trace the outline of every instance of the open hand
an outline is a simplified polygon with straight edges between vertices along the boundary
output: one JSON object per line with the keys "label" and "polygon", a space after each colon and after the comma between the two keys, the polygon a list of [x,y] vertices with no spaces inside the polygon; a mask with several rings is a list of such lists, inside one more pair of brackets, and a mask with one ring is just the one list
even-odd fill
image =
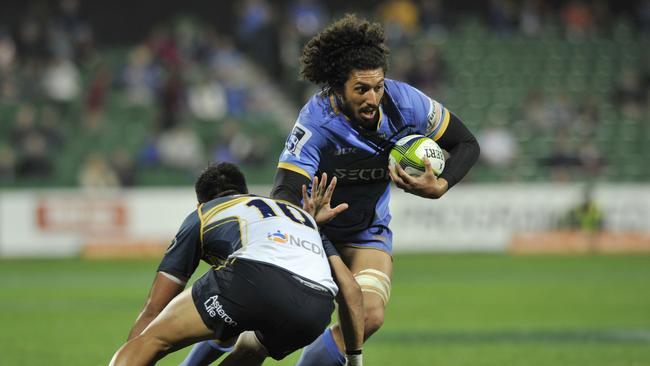
{"label": "open hand", "polygon": [[330,205],[332,195],[338,178],[333,177],[330,182],[329,186],[326,186],[327,182],[327,174],[323,172],[320,182],[317,176],[314,176],[312,183],[311,196],[307,192],[307,185],[302,185],[303,205],[303,209],[309,213],[316,221],[320,225],[328,222],[340,213],[348,208],[348,204],[344,203],[340,204],[333,208]]}

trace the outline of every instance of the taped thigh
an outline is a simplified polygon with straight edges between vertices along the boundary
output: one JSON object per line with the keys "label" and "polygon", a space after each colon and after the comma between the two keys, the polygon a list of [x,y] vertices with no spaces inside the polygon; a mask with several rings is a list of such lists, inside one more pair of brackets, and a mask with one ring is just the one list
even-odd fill
{"label": "taped thigh", "polygon": [[355,274],[354,276],[361,288],[362,292],[377,294],[381,299],[385,307],[390,297],[391,285],[391,279],[384,273],[378,270],[372,269],[365,269]]}

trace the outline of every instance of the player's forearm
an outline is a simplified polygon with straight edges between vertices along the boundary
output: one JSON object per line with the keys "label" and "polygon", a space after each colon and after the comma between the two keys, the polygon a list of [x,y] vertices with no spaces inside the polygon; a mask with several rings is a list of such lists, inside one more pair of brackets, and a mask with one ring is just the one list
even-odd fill
{"label": "player's forearm", "polygon": [[448,188],[450,188],[461,180],[469,171],[476,162],[480,153],[480,149],[477,140],[459,143],[450,153],[450,158],[447,160],[445,169],[441,175],[441,178],[445,179],[448,183]]}
{"label": "player's forearm", "polygon": [[174,276],[164,272],[159,271],[156,275],[144,307],[140,313],[134,325],[129,334],[128,340],[140,334],[167,305],[172,299],[182,291],[187,280],[186,278]]}
{"label": "player's forearm", "polygon": [[339,290],[337,297],[337,301],[339,305],[339,318],[343,335],[346,351],[355,351],[361,349],[364,341],[364,323],[363,298],[361,288],[345,265],[338,256],[329,259]]}
{"label": "player's forearm", "polygon": [[145,308],[139,315],[137,319],[128,336],[127,340],[131,340],[140,334],[155,318],[159,313],[154,311],[148,310]]}
{"label": "player's forearm", "polygon": [[448,184],[448,189],[452,187],[462,179],[476,162],[480,154],[480,147],[475,137],[463,123],[459,118],[452,114],[447,130],[438,142],[440,146],[449,152],[450,156],[445,164],[445,168],[440,177],[446,180]]}
{"label": "player's forearm", "polygon": [[346,299],[339,300],[339,307],[338,311],[339,315],[339,319],[344,340],[346,351],[354,351],[361,350],[363,345],[364,333],[363,299],[361,295],[357,297],[349,294],[342,296]]}

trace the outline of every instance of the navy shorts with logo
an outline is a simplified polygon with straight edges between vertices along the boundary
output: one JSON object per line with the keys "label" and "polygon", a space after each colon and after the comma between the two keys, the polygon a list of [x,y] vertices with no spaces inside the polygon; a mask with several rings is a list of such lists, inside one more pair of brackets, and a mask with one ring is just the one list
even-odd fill
{"label": "navy shorts with logo", "polygon": [[244,259],[236,259],[216,269],[211,269],[195,282],[192,287],[192,296],[196,307],[205,324],[215,332],[215,338],[224,341],[232,338],[247,330],[255,330],[258,338],[274,359],[279,360],[291,353],[309,344],[321,334],[330,322],[330,318],[334,308],[334,294],[319,285],[305,280],[277,266]]}

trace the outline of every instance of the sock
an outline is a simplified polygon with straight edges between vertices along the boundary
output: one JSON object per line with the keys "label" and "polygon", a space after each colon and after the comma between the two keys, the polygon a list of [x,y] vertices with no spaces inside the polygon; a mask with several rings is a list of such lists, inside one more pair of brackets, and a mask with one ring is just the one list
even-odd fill
{"label": "sock", "polygon": [[215,341],[208,340],[196,344],[185,359],[179,366],[206,366],[218,359],[222,355],[227,352],[231,351],[234,347],[223,347],[214,342]]}
{"label": "sock", "polygon": [[345,357],[338,349],[334,340],[331,329],[327,328],[324,333],[319,336],[314,342],[304,348],[300,358],[295,366],[340,366],[344,365],[346,361]]}

